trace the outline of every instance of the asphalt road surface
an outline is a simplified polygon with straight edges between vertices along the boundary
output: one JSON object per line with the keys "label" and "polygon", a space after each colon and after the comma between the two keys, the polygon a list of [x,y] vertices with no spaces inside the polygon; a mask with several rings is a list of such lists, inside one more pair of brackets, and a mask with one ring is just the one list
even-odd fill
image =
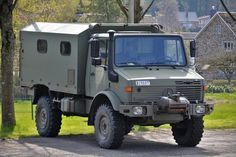
{"label": "asphalt road surface", "polygon": [[125,139],[121,148],[117,150],[107,150],[99,148],[96,143],[93,135],[60,136],[56,138],[44,138],[38,137],[28,138],[24,138],[17,140],[0,140],[0,156],[59,156],[71,156],[94,157],[144,157],[169,156],[209,156],[236,157],[236,130],[206,130],[203,138],[201,142],[197,147],[191,148],[186,148],[180,147],[176,145],[171,134],[170,130],[166,129],[159,129],[154,132],[147,132],[134,134],[132,133],[125,137]]}

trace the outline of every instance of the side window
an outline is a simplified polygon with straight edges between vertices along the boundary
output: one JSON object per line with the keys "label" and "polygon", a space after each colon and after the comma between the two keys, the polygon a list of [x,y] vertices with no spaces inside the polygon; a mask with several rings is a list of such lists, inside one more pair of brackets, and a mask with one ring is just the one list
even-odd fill
{"label": "side window", "polygon": [[224,41],[223,43],[223,47],[225,51],[233,51],[234,49],[234,42],[230,41]]}
{"label": "side window", "polygon": [[71,52],[71,46],[70,42],[64,41],[63,40],[60,44],[60,51],[61,55],[66,56],[70,56]]}
{"label": "side window", "polygon": [[107,52],[108,48],[107,41],[105,40],[100,40],[99,43],[100,47],[99,51],[99,55],[102,61],[102,65],[107,65]]}
{"label": "side window", "polygon": [[47,40],[46,40],[41,39],[37,40],[37,51],[40,53],[47,53]]}
{"label": "side window", "polygon": [[221,25],[219,23],[217,26],[216,24],[215,30],[215,34],[216,34],[220,35],[221,33]]}

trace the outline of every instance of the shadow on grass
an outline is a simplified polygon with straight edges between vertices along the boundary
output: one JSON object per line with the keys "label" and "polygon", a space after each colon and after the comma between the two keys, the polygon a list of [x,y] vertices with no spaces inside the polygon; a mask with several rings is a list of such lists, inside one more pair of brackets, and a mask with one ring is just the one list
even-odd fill
{"label": "shadow on grass", "polygon": [[0,134],[0,138],[8,138],[13,134],[15,127],[15,126],[11,127],[1,127]]}
{"label": "shadow on grass", "polygon": [[21,135],[17,138],[20,140],[23,140],[27,138],[58,138],[63,137],[61,138],[65,137],[69,137],[82,136],[90,136],[94,135],[94,133],[90,133],[86,134],[87,133],[83,134],[65,134],[59,135],[56,137],[42,137],[39,135],[29,135],[31,136],[27,135]]}

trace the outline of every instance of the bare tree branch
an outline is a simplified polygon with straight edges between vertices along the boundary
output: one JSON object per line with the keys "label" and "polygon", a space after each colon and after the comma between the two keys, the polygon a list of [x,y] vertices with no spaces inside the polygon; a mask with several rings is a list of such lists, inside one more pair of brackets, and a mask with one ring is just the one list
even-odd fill
{"label": "bare tree branch", "polygon": [[141,14],[141,19],[142,19],[150,8],[154,2],[156,0],[152,0],[152,1],[146,9],[147,10],[143,11],[142,16]]}
{"label": "bare tree branch", "polygon": [[11,10],[14,10],[15,7],[18,1],[19,0],[15,0],[12,5]]}
{"label": "bare tree branch", "polygon": [[128,8],[123,5],[122,0],[116,0],[121,10],[125,15],[128,19]]}
{"label": "bare tree branch", "polygon": [[229,14],[232,19],[236,22],[236,18],[232,15],[225,4],[223,0],[220,0],[220,1],[222,4],[227,13]]}

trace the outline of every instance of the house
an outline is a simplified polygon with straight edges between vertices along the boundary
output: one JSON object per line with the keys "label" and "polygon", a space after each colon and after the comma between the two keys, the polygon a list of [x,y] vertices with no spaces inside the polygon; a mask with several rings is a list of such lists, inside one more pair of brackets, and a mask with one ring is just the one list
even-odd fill
{"label": "house", "polygon": [[149,14],[146,14],[140,22],[141,23],[158,23],[158,21],[157,16],[153,16]]}
{"label": "house", "polygon": [[194,30],[198,28],[199,26],[198,27],[199,22],[198,20],[197,13],[195,12],[183,11],[185,12],[178,12],[178,20],[182,29],[185,30]]}
{"label": "house", "polygon": [[210,21],[210,16],[208,15],[206,16],[204,16],[198,17],[199,23],[199,27],[202,28]]}
{"label": "house", "polygon": [[[202,66],[206,64],[209,64],[209,62],[215,59],[219,59],[227,55],[236,55],[236,22],[225,12],[217,12],[210,20],[200,31],[196,36],[195,38],[196,42],[196,58],[197,64],[201,65]],[[235,17],[236,17],[236,11],[231,14]]]}

